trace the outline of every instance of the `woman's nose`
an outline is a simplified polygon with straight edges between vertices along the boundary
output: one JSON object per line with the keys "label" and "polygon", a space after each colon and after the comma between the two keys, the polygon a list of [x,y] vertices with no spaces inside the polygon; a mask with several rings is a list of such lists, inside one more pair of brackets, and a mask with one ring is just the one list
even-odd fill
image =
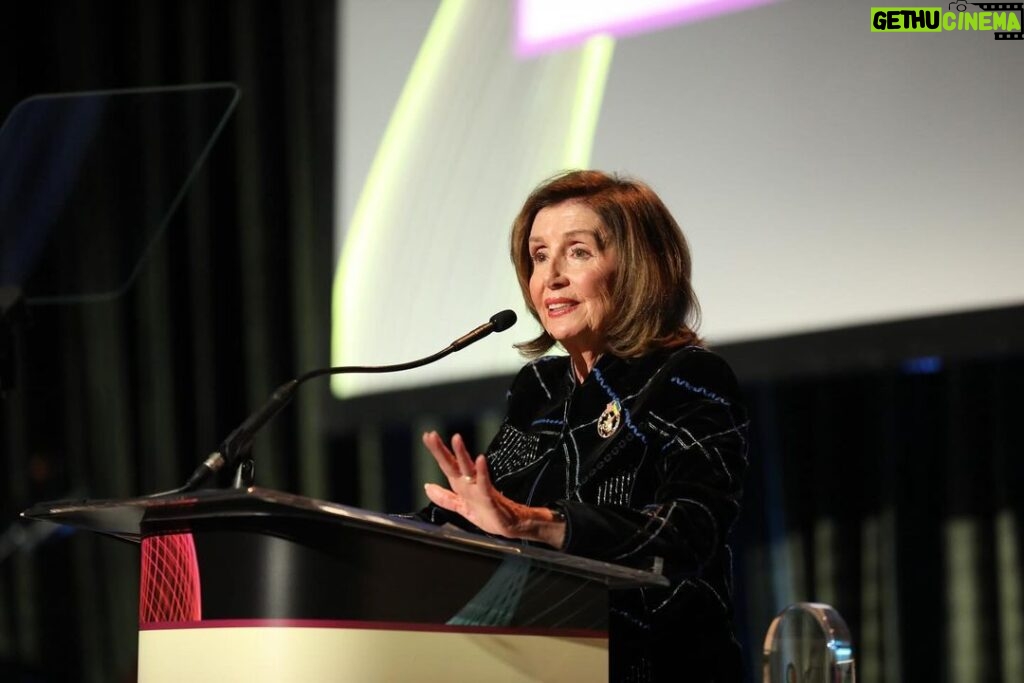
{"label": "woman's nose", "polygon": [[556,289],[565,286],[568,282],[563,270],[563,265],[560,259],[553,259],[550,263],[550,267],[547,272],[546,276],[545,283],[548,288]]}

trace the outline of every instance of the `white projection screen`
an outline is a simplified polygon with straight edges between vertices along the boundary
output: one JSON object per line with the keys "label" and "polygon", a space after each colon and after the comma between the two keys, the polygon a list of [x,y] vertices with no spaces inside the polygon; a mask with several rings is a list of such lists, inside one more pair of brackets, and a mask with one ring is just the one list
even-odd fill
{"label": "white projection screen", "polygon": [[1019,85],[1024,66],[1024,41],[995,41],[991,32],[872,33],[869,3],[823,1],[635,3],[646,16],[596,18],[587,11],[605,3],[567,3],[585,22],[523,42],[524,7],[494,0],[340,0],[336,231],[337,267],[333,293],[332,364],[379,364],[405,361],[433,352],[505,307],[519,312],[519,324],[431,367],[399,375],[337,378],[332,391],[342,397],[512,373],[524,362],[510,345],[539,331],[521,301],[507,254],[510,223],[530,188],[561,169],[587,166],[639,177],[654,187],[682,224],[694,254],[694,284],[703,309],[702,335],[717,344],[1024,303],[1024,228],[1018,206],[1024,167],[1024,95]]}

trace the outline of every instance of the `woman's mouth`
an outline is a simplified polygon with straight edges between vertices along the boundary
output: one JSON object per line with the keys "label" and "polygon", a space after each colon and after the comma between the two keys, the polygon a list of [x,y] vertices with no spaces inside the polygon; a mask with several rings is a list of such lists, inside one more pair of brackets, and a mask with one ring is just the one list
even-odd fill
{"label": "woman's mouth", "polygon": [[578,302],[566,299],[561,299],[557,300],[550,300],[545,302],[545,307],[549,317],[557,317],[568,314],[578,306]]}

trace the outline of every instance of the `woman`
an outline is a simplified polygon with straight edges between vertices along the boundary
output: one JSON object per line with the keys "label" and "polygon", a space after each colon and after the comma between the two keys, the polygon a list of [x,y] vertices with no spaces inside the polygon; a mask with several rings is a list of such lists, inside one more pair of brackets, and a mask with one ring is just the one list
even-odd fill
{"label": "woman", "polygon": [[[732,372],[721,359],[701,347],[693,326],[699,310],[690,283],[691,262],[685,239],[666,207],[648,186],[595,171],[573,171],[546,181],[530,195],[512,226],[511,253],[526,304],[544,329],[539,337],[518,347],[534,360],[518,374],[509,392],[508,415],[486,454],[472,458],[459,434],[447,445],[435,431],[422,437],[451,486],[425,485],[432,504],[423,514],[434,523],[462,518],[486,533],[545,544],[569,553],[649,568],[660,565],[671,587],[612,592],[609,632],[611,680],[733,681],[741,679],[740,652],[732,633],[730,556],[725,537],[738,512],[746,454],[746,419]],[[569,356],[540,356],[558,343]]]}

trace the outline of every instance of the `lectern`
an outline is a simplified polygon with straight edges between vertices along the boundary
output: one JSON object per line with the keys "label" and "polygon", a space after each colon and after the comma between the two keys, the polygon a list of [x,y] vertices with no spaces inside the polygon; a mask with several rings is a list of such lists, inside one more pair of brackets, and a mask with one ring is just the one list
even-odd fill
{"label": "lectern", "polygon": [[356,681],[597,681],[608,680],[608,590],[668,584],[659,574],[592,560],[287,493],[254,487],[242,490],[211,490],[160,498],[42,503],[23,515],[109,535],[141,544],[139,682],[170,681]]}

